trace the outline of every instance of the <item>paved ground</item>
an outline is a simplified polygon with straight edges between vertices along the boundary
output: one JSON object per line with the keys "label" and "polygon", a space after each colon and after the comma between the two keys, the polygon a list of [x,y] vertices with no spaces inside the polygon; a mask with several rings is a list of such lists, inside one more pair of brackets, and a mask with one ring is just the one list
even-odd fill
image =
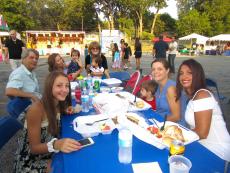
{"label": "paved ground", "polygon": [[[192,57],[200,62],[203,66],[206,72],[206,76],[212,78],[217,81],[221,94],[229,98],[222,102],[223,109],[226,116],[226,122],[229,132],[230,130],[230,108],[229,104],[230,92],[230,57],[218,56],[202,56],[200,57]],[[12,169],[13,161],[13,155],[17,146],[17,137],[20,132],[12,138],[0,151],[0,173],[10,173]],[[7,102],[7,98],[4,94],[5,87],[10,73],[11,72],[9,64],[0,63],[0,83],[1,81],[0,88],[0,116],[7,115],[5,110],[5,106]],[[43,87],[44,79],[48,72],[47,59],[44,57],[39,59],[39,65],[36,71],[38,78],[41,91]],[[151,55],[145,54],[142,59],[142,64],[141,66],[143,70],[143,74],[146,74],[150,72],[150,65],[152,61]],[[183,60],[190,58],[191,57],[176,57],[176,70]],[[135,68],[135,61],[133,57],[132,62],[133,69],[129,70],[131,74]],[[109,66],[111,66],[111,58],[108,58]],[[65,60],[70,60],[67,56]],[[175,79],[175,75],[173,75],[172,78]]]}

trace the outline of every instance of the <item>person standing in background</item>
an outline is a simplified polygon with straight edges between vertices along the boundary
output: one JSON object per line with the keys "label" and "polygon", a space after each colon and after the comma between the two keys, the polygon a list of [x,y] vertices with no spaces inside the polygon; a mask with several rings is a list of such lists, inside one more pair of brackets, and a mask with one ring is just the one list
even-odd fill
{"label": "person standing in background", "polygon": [[135,42],[135,53],[134,51],[136,62],[136,69],[139,70],[140,70],[141,61],[142,51],[142,46],[138,37],[137,39],[136,37]]}
{"label": "person standing in background", "polygon": [[84,51],[84,58],[85,56],[85,59],[88,54],[88,45],[86,43]]}
{"label": "person standing in background", "polygon": [[10,62],[10,63],[12,70],[14,70],[18,67],[20,66],[21,62],[21,54],[23,49],[25,49],[25,44],[20,40],[16,38],[16,32],[15,30],[11,30],[10,33],[10,38],[6,40],[4,50],[5,48],[5,57],[4,59],[6,63]]}
{"label": "person standing in background", "polygon": [[166,51],[168,51],[169,47],[167,43],[163,40],[163,36],[161,34],[159,37],[159,41],[156,42],[153,47],[153,57],[158,58],[165,58],[166,60]]}
{"label": "person standing in background", "polygon": [[175,73],[175,63],[174,65],[176,55],[177,53],[177,49],[178,45],[176,41],[174,35],[172,38],[172,41],[169,45],[169,51],[168,60],[170,68],[171,73]]}

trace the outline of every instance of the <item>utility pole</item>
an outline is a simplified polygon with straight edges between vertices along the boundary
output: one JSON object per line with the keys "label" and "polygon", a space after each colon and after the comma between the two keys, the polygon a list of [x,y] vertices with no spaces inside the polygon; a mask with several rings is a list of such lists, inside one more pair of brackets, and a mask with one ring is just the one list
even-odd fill
{"label": "utility pole", "polygon": [[84,28],[84,26],[83,15],[82,17],[82,32]]}

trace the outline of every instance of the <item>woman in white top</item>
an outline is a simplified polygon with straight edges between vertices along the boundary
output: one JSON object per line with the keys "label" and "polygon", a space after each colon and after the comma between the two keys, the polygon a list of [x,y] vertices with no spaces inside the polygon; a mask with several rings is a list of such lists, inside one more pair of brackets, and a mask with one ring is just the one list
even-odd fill
{"label": "woman in white top", "polygon": [[181,95],[182,90],[184,90],[190,100],[188,103],[185,114],[185,121],[189,124],[190,128],[198,134],[200,138],[200,143],[221,158],[227,161],[230,161],[230,136],[227,130],[226,125],[223,119],[219,104],[218,103],[211,92],[206,89],[205,76],[204,71],[200,63],[199,63],[193,59],[183,61],[178,70],[177,83],[177,99],[179,99]]}

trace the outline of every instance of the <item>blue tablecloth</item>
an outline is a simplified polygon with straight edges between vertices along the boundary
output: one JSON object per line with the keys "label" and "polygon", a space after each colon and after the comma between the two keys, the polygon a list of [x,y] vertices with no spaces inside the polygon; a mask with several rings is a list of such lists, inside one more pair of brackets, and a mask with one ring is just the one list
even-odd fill
{"label": "blue tablecloth", "polygon": [[[95,144],[84,148],[78,151],[67,154],[62,153],[58,153],[54,158],[53,163],[53,172],[58,173],[96,173],[94,172],[103,173],[133,173],[132,164],[123,164],[119,163],[118,156],[118,131],[115,129],[111,135],[103,135],[101,134],[93,138]],[[192,163],[192,167],[189,173],[205,173],[224,172],[224,161],[215,155],[204,147],[198,142],[193,142],[192,144],[186,145],[185,156],[190,159]],[[133,140],[133,146],[132,151],[133,155],[132,159],[132,163],[154,162],[158,162],[161,168],[163,173],[169,173],[168,157],[168,153],[169,153],[167,149],[161,150],[151,145],[145,143],[134,137]],[[77,117],[77,114],[72,116],[66,116],[62,118],[62,137],[69,137],[77,139],[81,139],[81,136],[74,131],[72,123],[73,119]],[[139,113],[146,116],[146,118],[155,118],[159,121],[163,121],[161,117],[151,110],[147,110],[139,112]],[[90,113],[95,113],[91,111]]]}

